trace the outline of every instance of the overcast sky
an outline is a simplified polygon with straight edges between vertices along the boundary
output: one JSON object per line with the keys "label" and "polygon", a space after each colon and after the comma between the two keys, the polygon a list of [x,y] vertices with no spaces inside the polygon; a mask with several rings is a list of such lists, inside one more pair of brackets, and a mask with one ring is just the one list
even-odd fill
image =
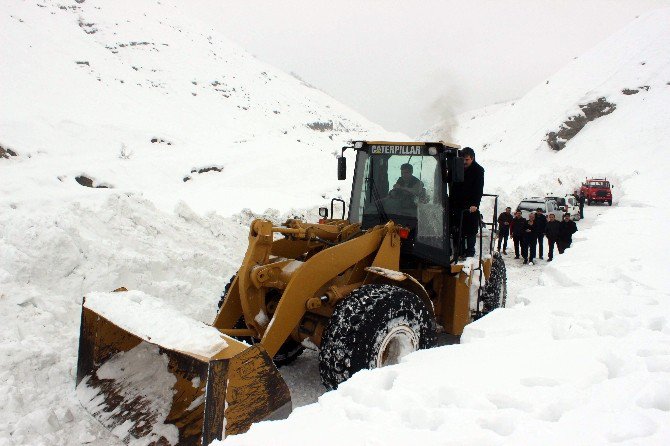
{"label": "overcast sky", "polygon": [[631,21],[638,15],[659,7],[670,7],[670,0],[414,0],[392,1],[317,0],[247,1],[190,0],[206,5],[206,14],[200,18],[259,58],[287,72],[291,72],[388,129],[415,136],[446,116],[519,97],[558,70],[567,63]]}

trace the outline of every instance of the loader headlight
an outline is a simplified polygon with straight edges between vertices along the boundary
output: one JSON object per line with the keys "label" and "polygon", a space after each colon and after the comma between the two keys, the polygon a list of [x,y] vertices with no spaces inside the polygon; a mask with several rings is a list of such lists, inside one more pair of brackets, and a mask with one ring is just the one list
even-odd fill
{"label": "loader headlight", "polygon": [[363,142],[361,141],[357,141],[356,143],[355,141],[354,148],[357,149],[361,149],[363,146]]}
{"label": "loader headlight", "polygon": [[437,155],[437,148],[435,147],[429,147],[428,150],[429,155],[433,156]]}

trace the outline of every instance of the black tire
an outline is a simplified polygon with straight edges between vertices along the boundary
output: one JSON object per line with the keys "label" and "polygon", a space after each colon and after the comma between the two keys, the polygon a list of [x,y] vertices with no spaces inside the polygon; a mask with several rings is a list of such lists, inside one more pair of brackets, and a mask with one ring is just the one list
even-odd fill
{"label": "black tire", "polygon": [[612,206],[612,201],[610,200],[607,202],[609,206]]}
{"label": "black tire", "polygon": [[400,359],[402,351],[431,348],[436,345],[436,327],[433,313],[418,296],[400,287],[384,284],[373,284],[360,287],[336,305],[322,338],[319,359],[319,364],[321,379],[326,388],[333,389],[359,371],[363,369],[375,368],[379,365],[386,365],[386,360]]}
{"label": "black tire", "polygon": [[494,252],[492,260],[491,272],[488,280],[483,289],[481,296],[483,304],[482,315],[487,314],[497,308],[504,308],[506,303],[507,293],[507,284],[506,267],[503,259],[499,252]]}
{"label": "black tire", "polygon": [[[305,348],[300,343],[289,337],[274,356],[273,361],[278,368],[292,363],[302,354]],[[224,290],[219,300],[218,308],[220,309],[229,290],[237,274],[234,274],[224,288]],[[233,338],[252,345],[258,342],[258,340],[251,336],[233,336]],[[247,327],[243,316],[241,316],[236,323],[233,328],[240,329],[246,329]]]}
{"label": "black tire", "polygon": [[588,205],[586,206],[590,206],[592,203],[593,202],[589,199],[588,199],[586,204]]}

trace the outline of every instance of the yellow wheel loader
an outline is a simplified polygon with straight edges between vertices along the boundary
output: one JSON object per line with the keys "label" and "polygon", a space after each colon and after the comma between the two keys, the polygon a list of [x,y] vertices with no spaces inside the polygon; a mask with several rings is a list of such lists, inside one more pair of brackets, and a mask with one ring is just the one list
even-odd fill
{"label": "yellow wheel loader", "polygon": [[[480,218],[479,257],[459,262],[459,240],[464,214],[457,215],[448,204],[452,190],[465,177],[458,146],[444,143],[356,141],[346,148],[338,159],[338,179],[346,179],[345,150],[357,151],[347,219],[344,201],[335,198],[328,208],[321,208],[319,223],[289,220],[280,227],[267,220],[253,220],[249,232],[249,245],[240,269],[227,286],[211,329],[225,339],[224,346],[206,354],[175,346],[137,332],[123,320],[84,300],[77,379],[81,402],[104,424],[125,440],[140,439],[149,444],[207,444],[216,439],[246,431],[253,422],[285,416],[291,409],[289,390],[275,367],[293,361],[306,348],[318,348],[321,379],[326,388],[335,388],[358,371],[397,363],[406,353],[435,346],[438,329],[459,336],[467,324],[506,303],[506,266],[498,253],[493,253],[498,196],[487,196],[494,199],[493,218],[488,224]],[[137,362],[152,360],[157,373],[173,377],[138,380]],[[168,392],[162,391],[162,404],[155,403],[153,393],[137,382],[167,382]],[[335,202],[341,202],[342,215],[334,219]],[[128,363],[109,372],[109,363]]]}

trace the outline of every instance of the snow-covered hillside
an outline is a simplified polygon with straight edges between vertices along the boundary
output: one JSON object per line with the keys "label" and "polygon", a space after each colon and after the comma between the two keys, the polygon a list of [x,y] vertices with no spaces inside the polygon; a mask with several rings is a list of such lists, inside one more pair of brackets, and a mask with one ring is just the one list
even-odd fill
{"label": "snow-covered hillside", "polygon": [[[60,199],[64,193],[86,196],[106,193],[84,189],[74,180],[81,175],[91,179],[93,186],[107,186],[119,191],[137,191],[169,212],[181,199],[197,210],[231,214],[246,206],[258,211],[278,206],[313,206],[337,190],[333,153],[347,140],[369,134],[379,135],[383,130],[321,92],[261,62],[221,36],[187,17],[188,10],[178,2],[141,0],[112,2],[78,1],[23,1],[3,8],[0,56],[2,60],[0,94],[5,105],[0,113],[0,144],[19,155],[1,165],[3,178],[14,183],[7,191],[14,199],[35,198],[35,187],[42,191],[43,200]],[[246,194],[236,192],[243,183]]]}
{"label": "snow-covered hillside", "polygon": [[[662,229],[670,217],[670,154],[670,10],[662,10],[641,18],[577,60],[517,101],[459,117],[459,126],[450,132],[439,125],[421,137],[426,140],[450,139],[475,148],[486,171],[486,191],[501,193],[503,205],[515,206],[522,196],[573,191],[585,176],[606,176],[614,182],[615,205],[590,224],[596,212],[591,207],[584,210],[590,228],[578,231],[572,248],[545,267],[536,284],[519,292],[514,307],[498,310],[467,327],[460,344],[415,353],[396,366],[359,373],[313,405],[297,409],[288,420],[256,424],[247,434],[225,440],[224,445],[308,445],[317,437],[322,445],[605,445],[670,445],[670,286],[667,281],[670,247]],[[557,137],[554,142],[566,144],[558,153],[547,144],[548,134],[582,121],[599,108],[599,114],[570,139]],[[614,106],[602,107],[601,97]]]}

